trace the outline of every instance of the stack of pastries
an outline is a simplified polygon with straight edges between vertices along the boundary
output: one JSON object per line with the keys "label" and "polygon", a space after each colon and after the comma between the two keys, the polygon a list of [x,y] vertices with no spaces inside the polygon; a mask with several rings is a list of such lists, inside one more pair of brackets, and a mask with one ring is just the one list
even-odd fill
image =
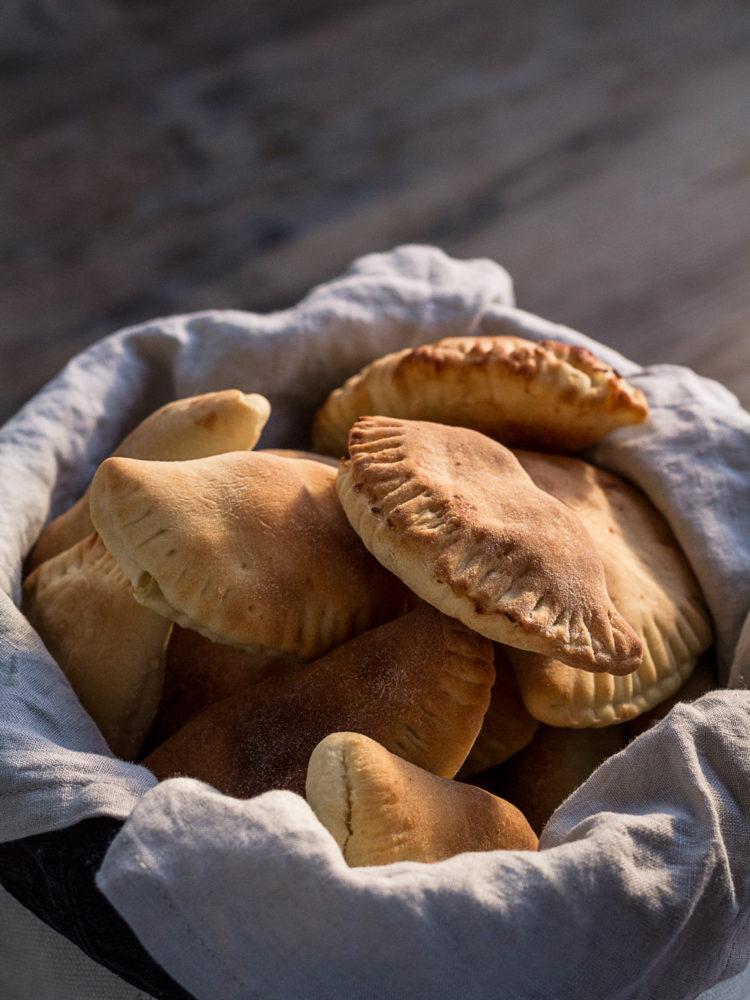
{"label": "stack of pastries", "polygon": [[615,430],[649,420],[645,396],[587,350],[552,341],[483,335],[448,339],[381,357],[334,390],[299,436],[306,452],[257,448],[271,409],[264,396],[231,389],[170,403],[143,421],[101,465],[79,502],[45,527],[28,559],[23,587],[24,610],[116,755],[141,762],[160,779],[187,774],[238,798],[282,788],[304,795],[351,865],[379,865],[401,860],[434,862],[465,851],[537,849],[539,833],[556,806],[604,760],[682,697],[694,697],[716,684],[709,661],[713,627],[697,582],[666,520],[636,487],[585,460],[581,452]]}

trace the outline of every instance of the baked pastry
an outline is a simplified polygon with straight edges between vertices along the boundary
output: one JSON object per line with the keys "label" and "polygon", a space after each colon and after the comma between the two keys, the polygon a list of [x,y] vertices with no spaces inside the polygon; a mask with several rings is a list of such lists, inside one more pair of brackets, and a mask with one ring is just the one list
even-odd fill
{"label": "baked pastry", "polygon": [[270,449],[259,449],[259,453],[273,454],[281,457],[298,459],[301,458],[315,461],[319,461],[338,469],[339,460],[331,456],[303,450],[295,449],[291,449],[269,448]]}
{"label": "baked pastry", "polygon": [[114,754],[125,759],[134,760],[154,719],[162,689],[166,649],[172,625],[169,620],[136,602],[129,583],[96,534],[92,533],[72,547],[44,562],[24,580],[22,595],[24,613],[66,676],[81,703],[99,728]]}
{"label": "baked pastry", "polygon": [[530,743],[540,724],[527,710],[520,693],[518,681],[505,647],[494,643],[496,679],[492,689],[490,703],[479,734],[466,760],[457,775],[458,779],[466,779],[504,762]]}
{"label": "baked pastry", "polygon": [[132,583],[137,601],[214,641],[252,650],[262,646],[311,660],[349,638],[402,612],[409,597],[405,587],[370,556],[348,523],[335,493],[336,470],[319,462],[245,450],[186,462],[150,462],[114,457],[103,462],[93,479],[90,498],[91,516],[106,545]]}
{"label": "baked pastry", "polygon": [[616,608],[643,641],[643,660],[637,670],[625,676],[585,673],[573,669],[559,659],[508,648],[526,707],[533,716],[548,725],[585,727],[609,725],[633,718],[676,692],[693,670],[698,657],[713,641],[711,621],[696,579],[669,525],[648,499],[620,477],[577,458],[516,451],[517,458],[538,487],[557,498],[578,514],[592,538],[603,563],[607,589]]}
{"label": "baked pastry", "polygon": [[[112,453],[116,456],[169,461],[193,459],[228,451],[253,449],[270,414],[270,403],[260,394],[245,394],[235,388],[172,401],[148,416],[131,432]],[[88,488],[83,496],[69,509],[49,523],[42,532],[27,561],[27,571],[88,535],[94,529],[89,515]]]}
{"label": "baked pastry", "polygon": [[479,732],[495,676],[491,642],[425,605],[393,621],[358,636],[310,664],[290,672],[274,674],[211,706],[142,761],[161,779],[181,773],[208,782],[226,794],[246,798],[277,787],[304,794],[308,761],[314,747],[332,731],[361,731],[405,759],[446,778],[455,775]]}
{"label": "baked pastry", "polygon": [[146,742],[146,749],[148,753],[180,729],[204,709],[223,698],[236,694],[249,685],[279,671],[293,670],[307,662],[297,657],[271,650],[248,651],[224,644],[213,642],[193,630],[174,625],[167,648],[163,688],[158,710]]}
{"label": "baked pastry", "polygon": [[314,450],[342,457],[346,452],[349,430],[359,415],[374,414],[443,423],[474,428],[508,445],[571,453],[594,443],[619,427],[643,422],[649,414],[644,394],[586,349],[551,340],[536,342],[515,336],[472,336],[444,339],[435,343],[389,354],[369,364],[330,394],[314,418],[312,432]]}
{"label": "baked pastry", "polygon": [[392,754],[376,741],[358,733],[341,732],[329,735],[317,745],[310,758],[306,786],[307,801],[321,822],[335,839],[350,867],[382,865],[400,861],[435,862],[469,851],[484,851],[501,849],[537,850],[538,840],[526,819],[515,806],[480,788],[434,775]]}
{"label": "baked pastry", "polygon": [[510,450],[475,430],[388,417],[362,417],[354,424],[349,437],[349,459],[340,466],[336,486],[346,515],[370,551],[421,598],[494,641],[553,656],[585,670],[631,673],[641,661],[641,642],[614,607],[607,593],[601,561],[579,517],[563,503],[536,487]]}
{"label": "baked pastry", "polygon": [[535,833],[539,836],[552,814],[573,791],[589,778],[596,768],[608,758],[625,747],[628,737],[626,725],[618,725],[597,729],[577,729],[553,727],[541,725],[530,744],[499,767],[473,780],[516,805],[527,819]]}

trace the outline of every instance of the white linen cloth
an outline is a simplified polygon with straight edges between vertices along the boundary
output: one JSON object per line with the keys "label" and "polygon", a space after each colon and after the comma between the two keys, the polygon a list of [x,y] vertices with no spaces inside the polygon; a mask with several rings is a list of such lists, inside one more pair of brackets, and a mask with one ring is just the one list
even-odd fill
{"label": "white linen cloth", "polygon": [[435,865],[400,864],[378,869],[349,869],[302,797],[275,791],[248,801],[229,799],[202,783],[180,778],[158,784],[147,770],[115,759],[17,606],[22,562],[46,519],[64,509],[82,492],[98,463],[143,416],[171,398],[229,387],[264,393],[273,406],[260,446],[306,446],[310,417],[329,390],[372,358],[403,347],[473,332],[515,333],[535,339],[551,337],[590,347],[645,391],[653,414],[647,425],[618,432],[590,451],[590,458],[639,484],[669,520],[704,589],[716,626],[721,683],[742,690],[750,676],[750,420],[731,392],[682,368],[665,365],[642,369],[600,343],[515,308],[510,277],[493,261],[455,261],[434,247],[411,246],[361,258],[339,279],[317,287],[295,308],[267,315],[225,311],[166,318],[114,334],[77,357],[0,432],[0,840],[57,829],[97,813],[127,819],[97,876],[100,888],[163,967],[198,998],[410,998],[434,997],[689,998],[716,985],[715,997],[727,997],[750,959],[750,692],[722,691],[678,710],[603,766],[549,821],[539,854],[504,852],[463,855]]}

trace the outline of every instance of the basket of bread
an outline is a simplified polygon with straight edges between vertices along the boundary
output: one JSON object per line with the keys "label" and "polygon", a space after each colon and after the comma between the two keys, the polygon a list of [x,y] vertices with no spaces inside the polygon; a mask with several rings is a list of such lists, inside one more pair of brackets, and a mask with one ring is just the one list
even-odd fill
{"label": "basket of bread", "polygon": [[224,312],[171,318],[113,335],[80,356],[4,429],[11,534],[7,553],[5,788],[17,807],[0,835],[9,844],[103,816],[118,821],[92,876],[103,897],[170,981],[165,987],[104,962],[133,985],[195,997],[441,996],[694,997],[742,972],[749,956],[750,866],[738,827],[750,801],[750,704],[741,690],[750,671],[745,624],[750,610],[750,418],[726,390],[676,366],[639,367],[594,340],[516,308],[508,275],[491,261],[455,261],[433,247],[405,247],[364,258],[292,309],[266,316]]}

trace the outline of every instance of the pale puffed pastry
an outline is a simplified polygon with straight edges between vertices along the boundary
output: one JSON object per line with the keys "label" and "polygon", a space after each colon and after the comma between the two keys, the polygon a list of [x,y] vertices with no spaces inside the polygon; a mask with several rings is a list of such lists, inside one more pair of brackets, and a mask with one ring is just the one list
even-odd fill
{"label": "pale puffed pastry", "polygon": [[340,500],[354,528],[378,560],[423,599],[494,641],[557,657],[571,665],[588,670],[630,673],[640,664],[641,641],[613,605],[608,594],[601,560],[579,517],[570,508],[536,486],[509,449],[476,431],[427,422],[385,417],[363,417],[354,424],[349,437],[349,459],[341,463],[337,483]]}
{"label": "pale puffed pastry", "polygon": [[341,732],[329,735],[316,746],[310,758],[306,784],[306,796],[310,806],[337,843],[350,867],[382,865],[400,861],[437,862],[467,851],[511,850],[536,850],[539,841],[522,813],[508,802],[480,788],[434,775],[396,756],[375,741],[356,732]]}
{"label": "pale puffed pastry", "polygon": [[23,608],[26,615],[65,674],[83,706],[97,725],[113,752],[124,759],[134,760],[156,714],[163,683],[166,649],[172,622],[135,601],[130,584],[97,535],[93,533],[70,548],[44,562],[23,583]]}
{"label": "pale puffed pastry", "polygon": [[625,747],[628,739],[627,725],[622,724],[604,728],[580,729],[540,726],[530,744],[499,767],[473,780],[516,805],[524,815],[537,835],[541,835],[543,829],[552,814],[572,792],[587,780],[598,766]]}
{"label": "pale puffed pastry", "polygon": [[492,767],[499,765],[529,744],[540,724],[528,711],[521,696],[518,681],[505,647],[494,643],[496,679],[492,690],[490,703],[479,734],[464,764],[456,776],[460,779],[468,778]]}
{"label": "pale puffed pastry", "polygon": [[313,663],[293,671],[269,676],[208,708],[142,761],[160,779],[180,774],[204,780],[228,795],[245,798],[277,787],[304,794],[307,765],[314,746],[333,731],[363,732],[406,760],[445,777],[454,777],[480,730],[494,678],[492,643],[430,607],[424,606],[349,641]]}
{"label": "pale puffed pastry", "polygon": [[576,458],[517,450],[517,458],[538,487],[562,501],[580,516],[603,562],[607,589],[616,608],[643,641],[643,661],[636,671],[625,676],[581,672],[554,658],[508,648],[527,709],[536,719],[553,726],[605,726],[631,719],[673,694],[692,673],[698,657],[713,641],[711,621],[697,581],[667,522],[645,496],[620,477]]}
{"label": "pale puffed pastry", "polygon": [[[246,394],[236,389],[228,389],[172,401],[146,417],[122,442],[113,452],[113,456],[169,461],[193,459],[228,451],[253,449],[270,415],[270,403],[260,394]],[[26,563],[29,571],[42,562],[74,544],[93,530],[88,508],[89,490],[69,509],[49,523],[42,532]]]}
{"label": "pale puffed pastry", "polygon": [[335,492],[336,470],[320,462],[246,451],[181,462],[152,462],[123,458],[108,458],[98,469],[91,486],[90,514],[105,544],[132,583],[136,600],[185,627],[193,629],[211,640],[253,650],[264,646],[311,660],[358,633],[393,617],[406,608],[407,589],[369,554],[348,523]]}
{"label": "pale puffed pastry", "polygon": [[515,336],[469,336],[445,339],[429,345],[401,350],[373,361],[330,394],[314,418],[312,432],[314,450],[342,457],[346,452],[349,430],[359,416],[373,414],[436,422],[474,428],[509,445],[572,453],[596,442],[615,429],[647,420],[648,409],[644,394],[588,350],[552,340],[534,342]]}

